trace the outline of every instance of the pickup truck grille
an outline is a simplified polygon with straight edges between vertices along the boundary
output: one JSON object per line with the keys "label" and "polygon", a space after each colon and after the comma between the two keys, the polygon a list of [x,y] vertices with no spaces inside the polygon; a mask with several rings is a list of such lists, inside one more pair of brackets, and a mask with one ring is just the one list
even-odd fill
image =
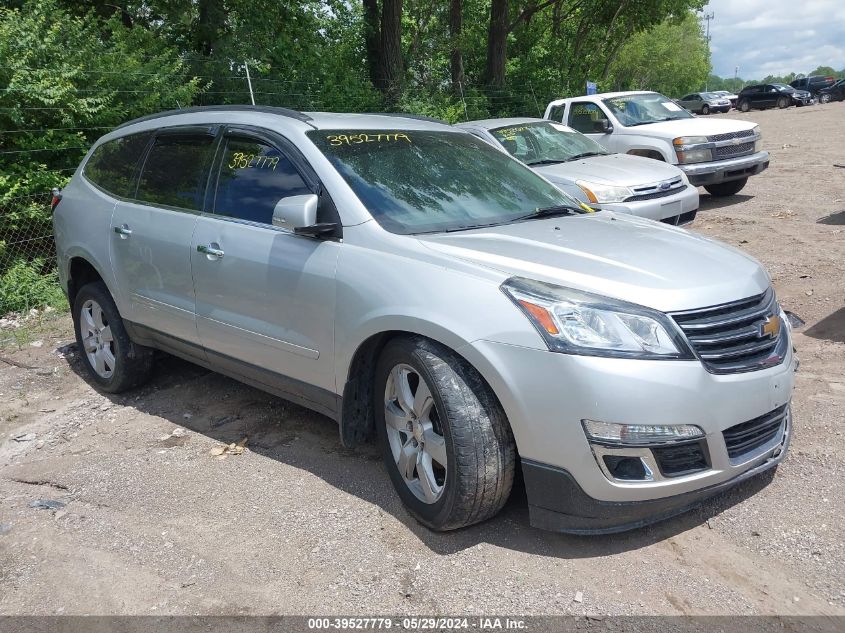
{"label": "pickup truck grille", "polygon": [[747,142],[736,145],[730,145],[714,148],[712,151],[714,160],[719,160],[752,153],[754,149],[754,141],[750,142]]}
{"label": "pickup truck grille", "polygon": [[764,415],[746,422],[735,425],[723,431],[723,436],[729,457],[733,459],[751,452],[769,442],[779,433],[785,422],[785,418],[788,414],[788,405],[784,405]]}
{"label": "pickup truck grille", "polygon": [[744,131],[726,133],[720,134],[712,135],[708,137],[708,141],[712,142],[716,142],[735,139],[735,138],[739,138],[750,137],[754,135],[754,130],[742,130]]}
{"label": "pickup truck grille", "polygon": [[786,334],[786,324],[780,323],[780,328],[775,336],[764,335],[762,327],[769,319],[778,315],[778,307],[771,287],[765,293],[738,301],[702,309],[675,313],[670,315],[685,333],[690,344],[709,372],[721,374],[753,371],[780,362],[781,358],[777,354],[778,344]]}

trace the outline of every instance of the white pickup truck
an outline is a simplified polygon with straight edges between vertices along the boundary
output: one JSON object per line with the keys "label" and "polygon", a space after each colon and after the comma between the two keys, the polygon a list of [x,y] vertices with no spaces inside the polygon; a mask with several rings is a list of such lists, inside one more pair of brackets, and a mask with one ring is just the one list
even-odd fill
{"label": "white pickup truck", "polygon": [[546,107],[545,118],[564,123],[597,141],[609,151],[649,157],[676,165],[685,172],[691,184],[704,187],[712,196],[734,195],[744,187],[749,177],[760,173],[769,166],[769,153],[760,150],[761,136],[758,126],[751,122],[720,118],[697,118],[668,97],[655,92],[636,91],[598,94],[555,100]]}

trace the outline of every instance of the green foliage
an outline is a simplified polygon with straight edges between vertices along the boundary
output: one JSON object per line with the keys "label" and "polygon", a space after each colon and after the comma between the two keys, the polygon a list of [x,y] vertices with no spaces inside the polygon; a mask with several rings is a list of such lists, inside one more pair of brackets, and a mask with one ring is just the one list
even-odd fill
{"label": "green foliage", "polygon": [[65,308],[68,304],[59,285],[56,271],[51,267],[46,266],[44,259],[40,258],[32,261],[18,260],[0,274],[0,315],[4,315],[10,312],[20,312],[47,306],[55,308]]}
{"label": "green foliage", "polygon": [[[653,90],[670,96],[681,97],[688,93],[702,89],[710,71],[709,49],[696,14],[689,13],[679,20],[667,20],[649,30],[634,35],[622,48],[617,59],[612,65],[610,84],[614,90]],[[710,89],[717,89],[708,85]]]}

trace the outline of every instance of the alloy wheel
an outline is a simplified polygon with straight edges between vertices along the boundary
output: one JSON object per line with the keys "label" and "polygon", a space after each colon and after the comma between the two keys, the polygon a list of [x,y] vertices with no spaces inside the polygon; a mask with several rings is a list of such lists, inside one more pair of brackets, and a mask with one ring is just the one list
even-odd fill
{"label": "alloy wheel", "polygon": [[108,380],[113,375],[116,365],[114,341],[113,334],[102,309],[99,303],[92,299],[88,299],[82,306],[79,316],[79,324],[83,349],[91,366],[97,375]]}
{"label": "alloy wheel", "polygon": [[419,500],[428,504],[437,503],[445,489],[447,466],[447,451],[440,418],[430,389],[423,377],[413,368],[406,364],[397,364],[390,372],[386,383],[384,396],[385,420],[388,442],[399,473],[407,486]]}

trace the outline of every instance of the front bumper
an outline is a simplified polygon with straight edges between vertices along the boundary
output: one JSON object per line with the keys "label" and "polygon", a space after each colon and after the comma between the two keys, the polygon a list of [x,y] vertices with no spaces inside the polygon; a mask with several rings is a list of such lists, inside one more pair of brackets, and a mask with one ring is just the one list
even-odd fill
{"label": "front bumper", "polygon": [[[716,490],[759,466],[775,448],[772,442],[737,459],[729,457],[722,431],[786,405],[791,398],[796,360],[790,350],[780,365],[759,371],[722,375],[709,373],[699,361],[671,361],[620,359],[571,355],[478,340],[458,351],[483,374],[497,395],[509,419],[523,463],[555,470],[565,470],[578,489],[562,485],[557,488],[527,486],[532,513],[542,515],[541,509],[571,516],[587,515],[590,519],[590,504],[620,509],[626,504],[645,502],[642,513],[657,520],[668,510],[676,512],[702,497],[704,490]],[[610,479],[601,469],[580,423],[585,419],[625,424],[696,425],[703,429],[710,462],[707,470],[651,481],[622,481]],[[630,511],[618,517],[623,530],[645,519],[629,520]],[[653,501],[666,500],[666,508]],[[609,528],[606,521],[596,529]],[[526,483],[531,477],[526,469]]]}
{"label": "front bumper", "polygon": [[769,165],[769,152],[761,151],[747,156],[719,161],[676,165],[685,172],[691,184],[695,186],[702,186],[736,180],[758,174],[765,170]]}
{"label": "front bumper", "polygon": [[659,221],[664,221],[689,214],[697,210],[699,206],[699,195],[697,189],[693,186],[686,186],[684,189],[672,195],[653,199],[615,203],[604,203],[599,206],[604,209],[633,215]]}

